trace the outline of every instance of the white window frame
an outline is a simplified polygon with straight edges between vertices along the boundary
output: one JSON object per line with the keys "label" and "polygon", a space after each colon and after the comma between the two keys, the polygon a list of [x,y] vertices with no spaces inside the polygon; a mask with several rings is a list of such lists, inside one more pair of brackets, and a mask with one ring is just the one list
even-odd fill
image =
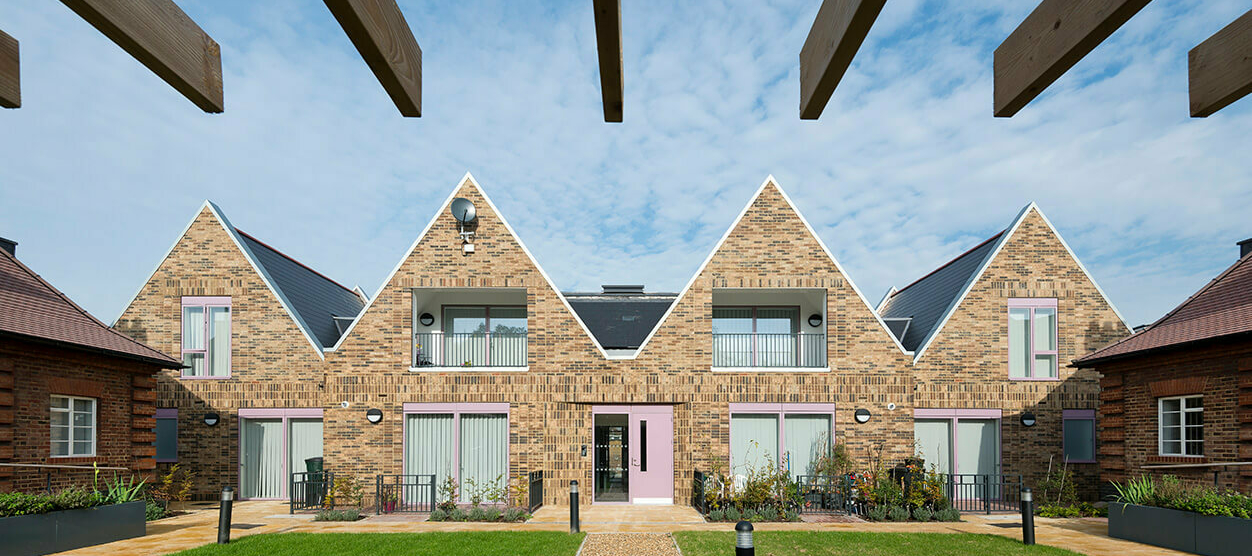
{"label": "white window frame", "polygon": [[[1158,398],[1158,452],[1159,456],[1198,458],[1204,457],[1204,441],[1203,436],[1197,440],[1189,440],[1187,434],[1187,428],[1198,428],[1203,433],[1203,394],[1192,394],[1191,395],[1173,396]],[[1173,453],[1166,452],[1164,436],[1165,427],[1164,422],[1164,407],[1165,401],[1179,400],[1179,425],[1180,431],[1179,452]],[[1188,427],[1185,416],[1189,413],[1201,413],[1201,424],[1197,427]],[[1189,442],[1200,444],[1200,454],[1186,454],[1186,447]],[[1200,401],[1198,408],[1188,408],[1186,401],[1190,399],[1196,399]]]}
{"label": "white window frame", "polygon": [[[49,454],[51,458],[64,458],[95,457],[97,449],[98,413],[99,404],[97,399],[88,397],[54,394],[50,396],[49,405],[50,414],[49,425]],[[57,413],[67,413],[67,454],[55,455],[51,431],[58,426],[52,424],[51,415]],[[87,401],[91,403],[91,422],[89,427],[75,426],[73,418],[74,412],[74,401]],[[76,429],[89,428],[91,449],[88,453],[75,453],[75,444],[74,433]],[[57,408],[50,402],[58,397],[67,400],[67,408]]]}

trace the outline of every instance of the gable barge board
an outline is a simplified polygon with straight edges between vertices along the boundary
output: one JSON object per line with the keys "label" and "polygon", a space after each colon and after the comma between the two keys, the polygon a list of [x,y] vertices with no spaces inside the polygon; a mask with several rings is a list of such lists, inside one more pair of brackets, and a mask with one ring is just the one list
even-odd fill
{"label": "gable barge board", "polygon": [[1188,54],[1188,66],[1190,113],[1192,117],[1207,117],[1252,92],[1252,9],[1192,49]]}

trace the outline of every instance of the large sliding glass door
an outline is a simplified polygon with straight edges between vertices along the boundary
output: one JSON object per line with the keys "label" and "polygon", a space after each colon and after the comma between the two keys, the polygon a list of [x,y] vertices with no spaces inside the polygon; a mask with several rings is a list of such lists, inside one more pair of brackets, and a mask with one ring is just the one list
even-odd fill
{"label": "large sliding glass door", "polygon": [[[433,404],[405,403],[405,437],[403,470],[406,475],[434,475],[437,495],[443,493],[439,490],[450,477],[458,486],[457,502],[468,502],[475,491],[481,492],[492,486],[503,488],[508,486],[508,404]],[[426,494],[419,490],[416,494],[421,498],[413,502],[426,503]]]}
{"label": "large sliding glass door", "polygon": [[240,499],[280,499],[286,497],[292,473],[306,471],[305,459],[323,456],[323,426],[320,409],[240,409]]}
{"label": "large sliding glass door", "polygon": [[783,465],[793,478],[813,474],[820,459],[828,454],[832,446],[834,419],[834,404],[769,404],[731,403],[730,408],[730,454],[732,474],[738,484],[744,481],[754,470],[759,471],[778,465]]}
{"label": "large sliding glass door", "polygon": [[1001,447],[999,410],[966,410],[916,409],[914,426],[916,455],[923,459],[926,469],[951,475],[956,498],[1000,499]]}

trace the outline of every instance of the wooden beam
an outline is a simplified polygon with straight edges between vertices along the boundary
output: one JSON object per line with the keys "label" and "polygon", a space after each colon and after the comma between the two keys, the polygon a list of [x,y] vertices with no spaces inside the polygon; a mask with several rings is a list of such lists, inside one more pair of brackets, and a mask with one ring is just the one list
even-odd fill
{"label": "wooden beam", "polygon": [[800,53],[800,119],[818,119],[838,84],[845,73],[887,0],[824,0],[820,8]]}
{"label": "wooden beam", "polygon": [[604,115],[605,122],[619,123],[623,121],[623,68],[620,0],[593,0],[593,5]]}
{"label": "wooden beam", "polygon": [[205,112],[219,113],[224,110],[223,88],[219,45],[210,37],[171,0],[61,0],[64,4],[186,97]]}
{"label": "wooden beam", "polygon": [[1031,101],[1145,6],[1151,0],[1043,0],[1036,8],[994,51],[994,116],[999,117],[1011,117]]}
{"label": "wooden beam", "polygon": [[395,0],[325,0],[325,3],[400,112],[404,117],[421,117],[421,86],[422,52]]}
{"label": "wooden beam", "polygon": [[1252,92],[1252,9],[1191,50],[1188,56],[1190,109],[1191,117],[1206,117]]}
{"label": "wooden beam", "polygon": [[19,43],[16,39],[0,30],[0,107],[9,108],[17,108],[21,107],[20,85]]}

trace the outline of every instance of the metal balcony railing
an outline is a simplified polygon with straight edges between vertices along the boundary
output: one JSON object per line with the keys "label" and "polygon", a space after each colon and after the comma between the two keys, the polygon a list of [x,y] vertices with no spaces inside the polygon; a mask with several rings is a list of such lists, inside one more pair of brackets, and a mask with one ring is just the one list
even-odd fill
{"label": "metal balcony railing", "polygon": [[527,365],[527,333],[459,333],[422,332],[414,334],[413,367],[523,367]]}
{"label": "metal balcony railing", "polygon": [[821,333],[713,333],[712,367],[771,367],[804,368],[825,367],[827,363],[827,352],[826,335]]}

